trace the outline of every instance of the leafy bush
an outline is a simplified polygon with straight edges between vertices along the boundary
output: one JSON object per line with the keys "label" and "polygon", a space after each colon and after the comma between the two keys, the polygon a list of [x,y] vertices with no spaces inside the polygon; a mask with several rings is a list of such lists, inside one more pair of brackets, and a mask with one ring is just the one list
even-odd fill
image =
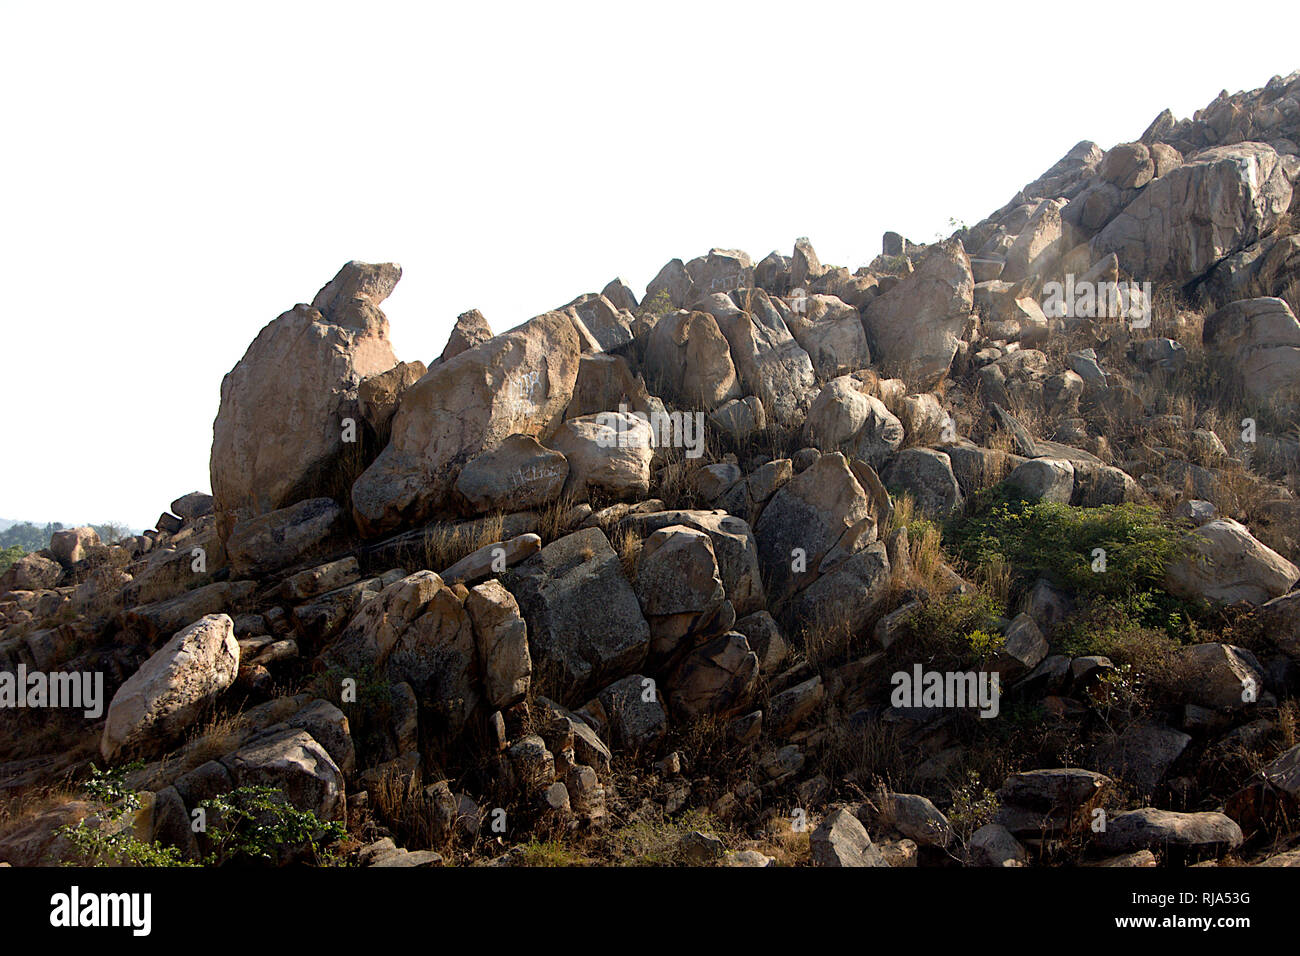
{"label": "leafy bush", "polygon": [[301,810],[290,804],[276,788],[249,785],[203,801],[199,805],[213,822],[207,833],[211,849],[204,862],[215,866],[234,861],[279,861],[287,848],[306,848],[311,859],[318,860],[322,848],[347,836],[342,823],[321,821],[311,810]]}
{"label": "leafy bush", "polygon": [[27,553],[20,545],[13,545],[0,550],[0,575],[7,571],[10,567]]}
{"label": "leafy bush", "polygon": [[184,859],[179,849],[140,839],[133,832],[133,817],[142,805],[140,795],[126,786],[125,775],[143,766],[137,762],[107,771],[91,765],[91,777],[84,786],[86,795],[104,806],[97,813],[82,819],[77,824],[60,827],[57,832],[72,845],[76,857],[68,865],[169,867],[198,865]]}
{"label": "leafy bush", "polygon": [[923,603],[903,624],[903,639],[890,646],[911,660],[930,660],[935,668],[960,670],[976,664],[982,664],[997,654],[1004,642],[998,627],[1003,610],[989,594],[976,590],[967,593],[951,595]]}
{"label": "leafy bush", "polygon": [[674,311],[670,296],[667,290],[661,290],[652,297],[642,302],[637,314],[649,317],[660,318]]}
{"label": "leafy bush", "polygon": [[[1016,585],[1022,589],[1041,576],[1077,594],[1121,598],[1161,589],[1166,568],[1180,554],[1180,531],[1166,522],[1153,507],[1126,504],[1084,508],[1054,503],[1032,504],[993,496],[985,506],[966,518],[955,520],[946,537],[961,556],[973,565],[1001,562],[1011,567]],[[1098,549],[1104,551],[1105,571],[1094,570]]]}

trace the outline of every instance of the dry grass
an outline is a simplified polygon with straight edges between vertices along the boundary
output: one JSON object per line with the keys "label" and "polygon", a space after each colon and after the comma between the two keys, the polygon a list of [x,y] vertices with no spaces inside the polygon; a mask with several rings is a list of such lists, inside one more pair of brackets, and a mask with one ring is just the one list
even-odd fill
{"label": "dry grass", "polygon": [[618,554],[623,571],[629,582],[635,583],[637,562],[644,545],[643,540],[630,523],[619,523],[609,534],[611,546]]}
{"label": "dry grass", "polygon": [[480,548],[502,541],[504,536],[504,513],[495,512],[471,522],[439,524],[425,533],[423,544],[423,559],[425,568],[441,572]]}
{"label": "dry grass", "polygon": [[423,790],[422,775],[418,772],[406,774],[390,767],[370,789],[371,805],[376,819],[393,831],[400,845],[413,849],[436,849],[437,835]]}

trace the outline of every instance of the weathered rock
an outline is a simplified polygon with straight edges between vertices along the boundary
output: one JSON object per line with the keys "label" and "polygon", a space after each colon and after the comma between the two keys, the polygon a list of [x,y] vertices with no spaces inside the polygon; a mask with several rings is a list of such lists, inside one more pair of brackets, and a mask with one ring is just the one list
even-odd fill
{"label": "weathered rock", "polygon": [[691,406],[711,410],[724,402],[742,396],[727,341],[713,316],[705,312],[678,311],[662,318],[650,333],[646,347],[645,366],[651,384],[662,383],[654,389],[657,393],[677,398]]}
{"label": "weathered rock", "polygon": [[583,295],[563,309],[598,345],[601,350],[617,349],[632,341],[631,321],[633,317],[629,312],[623,312],[602,294]]}
{"label": "weathered rock", "polygon": [[514,598],[498,581],[492,580],[471,589],[465,605],[472,622],[483,672],[485,699],[491,708],[503,710],[523,699],[527,693],[532,667],[525,623]]}
{"label": "weathered rock", "polygon": [[1205,345],[1231,362],[1248,392],[1256,398],[1265,398],[1278,393],[1284,393],[1300,384],[1300,325],[1287,302],[1279,298],[1256,298],[1233,302],[1216,311],[1205,320],[1202,336]]}
{"label": "weathered rock", "polygon": [[609,727],[611,740],[616,747],[633,752],[652,749],[663,737],[668,727],[667,713],[654,681],[640,674],[633,674],[610,685],[599,693],[597,700]]}
{"label": "weathered rock", "polygon": [[20,557],[0,579],[0,593],[19,590],[30,591],[37,591],[54,587],[65,572],[59,562],[46,557],[39,553],[33,552]]}
{"label": "weathered rock", "polygon": [[583,353],[572,399],[564,417],[568,420],[604,411],[626,408],[647,414],[662,408],[660,401],[650,395],[640,375],[633,373],[626,359],[621,356],[601,353]]}
{"label": "weathered rock", "polygon": [[224,540],[236,523],[287,506],[318,493],[344,453],[345,419],[357,416],[357,390],[361,380],[392,368],[398,361],[389,343],[387,321],[378,307],[400,279],[401,267],[350,262],[318,293],[311,306],[299,305],[266,326],[222,383],[221,402],[215,422],[210,472],[219,537]]}
{"label": "weathered rock", "polygon": [[1174,562],[1167,571],[1166,585],[1173,594],[1188,598],[1199,598],[1218,604],[1228,604],[1243,601],[1253,604],[1262,604],[1287,592],[1300,578],[1300,568],[1255,539],[1245,526],[1231,519],[1223,518],[1205,524],[1188,535],[1189,555]]}
{"label": "weathered rock", "polygon": [[922,260],[916,271],[891,289],[866,304],[864,318],[871,353],[880,365],[891,374],[904,378],[913,387],[927,389],[945,377],[957,352],[959,335],[972,312],[974,283],[969,260],[960,242],[950,240],[939,244]]}
{"label": "weathered rock", "polygon": [[539,508],[559,498],[569,472],[569,464],[562,453],[544,447],[533,437],[525,435],[511,435],[495,447],[479,455],[469,462],[460,473],[455,484],[456,493],[466,502],[471,513],[478,514],[494,511],[518,511]]}
{"label": "weathered rock", "polygon": [[121,750],[153,743],[164,743],[178,735],[236,679],[239,665],[239,646],[235,638],[233,620],[225,614],[208,615],[181,631],[148,660],[118,689],[109,706],[100,748],[105,759],[112,760]]}
{"label": "weathered rock", "polygon": [[609,300],[616,309],[634,311],[638,308],[638,303],[635,295],[625,280],[620,277],[616,277],[605,286],[601,293],[605,298]]}
{"label": "weathered rock", "polygon": [[313,498],[239,522],[231,530],[226,546],[232,572],[244,576],[266,573],[294,564],[315,552],[342,529],[344,520],[343,510],[331,498]]}
{"label": "weathered rock", "polygon": [[382,668],[401,635],[425,610],[434,597],[444,586],[441,578],[435,572],[424,570],[402,578],[388,585],[377,595],[361,605],[337,639],[323,652],[319,660],[322,666],[336,666],[349,673],[359,674],[370,668]]}
{"label": "weathered rock", "polygon": [[1005,867],[1022,866],[1028,861],[1028,854],[1024,847],[1009,830],[998,824],[986,824],[974,832],[969,842],[970,861],[974,866],[995,867]]}
{"label": "weathered rock", "polygon": [[69,567],[83,560],[88,556],[90,549],[100,544],[99,534],[89,525],[55,532],[51,536],[49,547],[50,554],[65,567]]}
{"label": "weathered rock", "polygon": [[1088,804],[1104,793],[1113,782],[1103,774],[1078,768],[1052,768],[1015,773],[1006,778],[997,795],[1002,803],[1044,811],[1061,810],[1075,810]]}
{"label": "weathered rock", "polygon": [[765,411],[761,402],[757,397],[749,396],[743,399],[732,400],[720,406],[709,414],[709,421],[714,427],[727,434],[739,444],[768,426]]}
{"label": "weathered rock", "polygon": [[[582,701],[597,689],[641,666],[649,649],[650,635],[635,593],[623,573],[619,558],[599,528],[589,528],[560,538],[502,576],[502,583],[516,596],[526,621],[535,670],[540,670],[549,690],[563,689],[564,703]],[[553,675],[562,682],[558,687],[549,681]]]}
{"label": "weathered rock", "polygon": [[711,311],[729,345],[732,359],[744,391],[759,397],[768,416],[782,425],[796,425],[807,407],[806,394],[816,381],[811,358],[795,340],[781,315],[767,295],[760,290],[754,290],[749,301],[750,311],[743,311],[728,300]]}
{"label": "weathered rock", "polygon": [[594,491],[620,500],[643,496],[649,491],[650,467],[654,454],[654,436],[650,425],[638,416],[623,412],[602,412],[565,422],[550,443],[568,461],[568,474],[564,492],[575,500],[581,500]]}
{"label": "weathered rock", "polygon": [[369,377],[362,381],[358,388],[358,403],[361,414],[370,426],[381,435],[391,422],[404,392],[427,373],[427,367],[420,361],[400,363],[387,371]]}
{"label": "weathered rock", "polygon": [[767,578],[771,600],[782,600],[815,578],[821,561],[831,549],[838,546],[851,554],[854,544],[868,528],[874,528],[869,502],[842,454],[822,455],[811,467],[794,477],[775,493],[764,509],[756,529],[759,546],[759,560]]}
{"label": "weathered rock", "polygon": [[1151,793],[1173,764],[1182,754],[1191,740],[1190,735],[1151,722],[1135,722],[1127,727],[1114,742],[1100,748],[1097,755],[1100,767],[1112,777],[1119,777],[1130,783],[1142,794]]}
{"label": "weathered rock", "polygon": [[1293,190],[1276,151],[1262,143],[1246,142],[1206,149],[1181,166],[1151,183],[1091,240],[1092,259],[1116,252],[1123,270],[1147,280],[1169,280],[1184,285],[1207,273],[1212,266],[1269,233],[1290,204]]}
{"label": "weathered rock", "polygon": [[209,495],[196,491],[185,495],[173,501],[170,506],[171,511],[186,521],[194,521],[213,513],[213,497]]}
{"label": "weathered rock", "polygon": [[775,737],[779,738],[789,734],[815,712],[825,698],[825,689],[820,676],[815,676],[772,696],[764,713],[764,722],[768,731]]}
{"label": "weathered rock", "polygon": [[404,523],[426,520],[444,505],[463,464],[516,433],[546,441],[560,425],[576,380],[580,351],[577,333],[568,317],[550,312],[437,365],[405,393],[392,425],[392,439],[379,457],[355,482],[352,489],[353,514],[364,534],[376,534]]}
{"label": "weathered rock", "polygon": [[1182,813],[1148,807],[1116,815],[1108,820],[1105,829],[1094,835],[1100,849],[1112,852],[1125,853],[1146,849],[1179,849],[1206,852],[1214,855],[1240,846],[1243,841],[1242,831],[1235,821],[1219,812]]}
{"label": "weathered rock", "polygon": [[[357,558],[350,556],[345,558],[303,571],[286,579],[281,586],[281,593],[290,601],[302,601],[343,587],[360,579],[360,569]],[[236,632],[239,633],[240,620],[236,619]]]}
{"label": "weathered rock", "polygon": [[900,833],[921,845],[947,847],[953,839],[953,831],[948,819],[929,799],[919,795],[891,793],[886,795],[882,809],[883,819]]}
{"label": "weathered rock", "polygon": [[891,577],[886,547],[883,542],[876,541],[829,568],[799,593],[791,607],[794,618],[824,628],[846,628],[855,635],[865,633],[879,613],[888,595]]}
{"label": "weathered rock", "polygon": [[501,572],[540,551],[541,537],[531,532],[499,542],[494,542],[476,550],[441,573],[444,582],[451,585],[461,581],[468,584]]}
{"label": "weathered rock", "polygon": [[1004,643],[999,655],[999,664],[1015,674],[1031,671],[1047,656],[1049,645],[1031,616],[1026,613],[1019,614],[1008,624],[1004,633]]}
{"label": "weathered rock", "polygon": [[344,775],[323,746],[303,729],[287,728],[257,737],[220,761],[229,772],[236,787],[265,786],[277,789],[288,802],[297,808],[310,811],[323,821],[342,820],[346,814]]}
{"label": "weathered rock", "polygon": [[1074,493],[1075,469],[1069,461],[1049,458],[1035,458],[1024,462],[1015,467],[1006,479],[1006,485],[1027,502],[1069,504]]}
{"label": "weathered rock", "polygon": [[889,464],[881,475],[886,486],[898,488],[913,495],[918,509],[924,514],[935,517],[945,517],[964,506],[964,500],[960,486],[954,474],[949,456],[945,453],[926,448],[907,448],[900,452]]}
{"label": "weathered rock", "polygon": [[793,313],[787,322],[790,331],[800,346],[808,353],[817,376],[829,378],[867,367],[871,362],[871,356],[861,318],[857,310],[834,296],[817,294],[807,298],[804,311]]}
{"label": "weathered rock", "polygon": [[479,310],[472,309],[458,315],[446,345],[438,361],[444,363],[454,358],[458,355],[490,340],[493,336],[489,324]]}
{"label": "weathered rock", "polygon": [[745,615],[763,607],[766,603],[758,556],[758,544],[753,531],[745,520],[735,516],[715,511],[682,510],[630,515],[625,521],[644,535],[650,535],[659,530],[678,525],[704,532],[709,536],[724,590],[737,615]]}
{"label": "weathered rock", "polygon": [[652,633],[652,653],[659,657],[671,655],[687,635],[706,634],[734,619],[734,609],[726,621],[719,622],[719,612],[726,597],[709,534],[679,524],[656,529],[645,542],[637,561],[636,591]]}
{"label": "weathered rock", "polygon": [[674,711],[689,721],[710,713],[726,718],[743,712],[753,700],[759,673],[759,662],[743,634],[732,632],[708,641],[690,654],[675,671],[667,686],[668,701]]}
{"label": "weathered rock", "polygon": [[204,586],[172,598],[132,608],[123,615],[123,622],[126,628],[140,634],[147,639],[174,633],[208,615],[230,612],[240,607],[255,591],[258,585],[251,581],[219,582]]}
{"label": "weathered rock", "polygon": [[1187,701],[1208,708],[1237,710],[1254,704],[1263,692],[1264,675],[1259,662],[1252,653],[1242,648],[1220,643],[1205,643],[1179,649],[1175,666],[1188,692]]}
{"label": "weathered rock", "polygon": [[866,830],[852,812],[844,807],[830,812],[812,834],[810,840],[813,867],[880,867],[888,865],[880,851],[872,842]]}

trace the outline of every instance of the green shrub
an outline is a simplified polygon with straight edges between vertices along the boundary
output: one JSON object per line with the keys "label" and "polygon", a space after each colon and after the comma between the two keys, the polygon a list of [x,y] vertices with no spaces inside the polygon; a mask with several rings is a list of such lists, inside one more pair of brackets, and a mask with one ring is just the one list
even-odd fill
{"label": "green shrub", "polygon": [[[1022,590],[1040,576],[1079,595],[1121,598],[1161,589],[1166,568],[1180,554],[1181,531],[1165,522],[1155,508],[1130,504],[1084,508],[1052,503],[1029,504],[993,495],[970,516],[954,521],[945,536],[960,556],[974,566],[1001,560],[1013,570],[1014,584]],[[1105,571],[1094,570],[1099,548],[1104,551]]]}
{"label": "green shrub", "polygon": [[323,848],[347,835],[341,823],[321,821],[313,811],[297,809],[285,799],[278,789],[264,786],[246,786],[203,801],[199,805],[213,822],[208,832],[211,849],[204,861],[212,866],[235,861],[279,861],[286,848],[305,848],[313,860],[319,860]]}
{"label": "green shrub", "polygon": [[144,765],[138,762],[110,770],[102,770],[92,765],[90,778],[84,785],[86,796],[102,805],[102,809],[72,825],[61,826],[57,832],[71,844],[75,855],[68,865],[166,867],[198,865],[184,859],[179,849],[140,839],[133,832],[133,817],[142,805],[141,796],[126,785],[124,776]]}
{"label": "green shrub", "polygon": [[15,563],[27,553],[20,545],[14,545],[6,548],[0,549],[0,574],[6,572]]}
{"label": "green shrub", "polygon": [[961,670],[987,661],[996,655],[1003,642],[998,626],[1003,610],[989,594],[975,590],[962,594],[955,594],[925,602],[903,622],[903,637],[890,648],[910,660],[929,660],[934,668]]}

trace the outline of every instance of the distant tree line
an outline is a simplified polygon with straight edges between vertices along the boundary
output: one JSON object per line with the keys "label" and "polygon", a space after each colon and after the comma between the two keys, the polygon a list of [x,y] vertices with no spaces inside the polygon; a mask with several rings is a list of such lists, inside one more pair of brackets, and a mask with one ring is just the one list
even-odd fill
{"label": "distant tree line", "polygon": [[[65,530],[65,525],[60,522],[51,522],[42,526],[29,522],[20,522],[0,531],[0,574],[25,554],[41,550],[48,546],[51,536],[58,531]],[[112,522],[101,524],[91,524],[92,528],[96,531],[102,543],[113,544],[132,533],[126,525]]]}

